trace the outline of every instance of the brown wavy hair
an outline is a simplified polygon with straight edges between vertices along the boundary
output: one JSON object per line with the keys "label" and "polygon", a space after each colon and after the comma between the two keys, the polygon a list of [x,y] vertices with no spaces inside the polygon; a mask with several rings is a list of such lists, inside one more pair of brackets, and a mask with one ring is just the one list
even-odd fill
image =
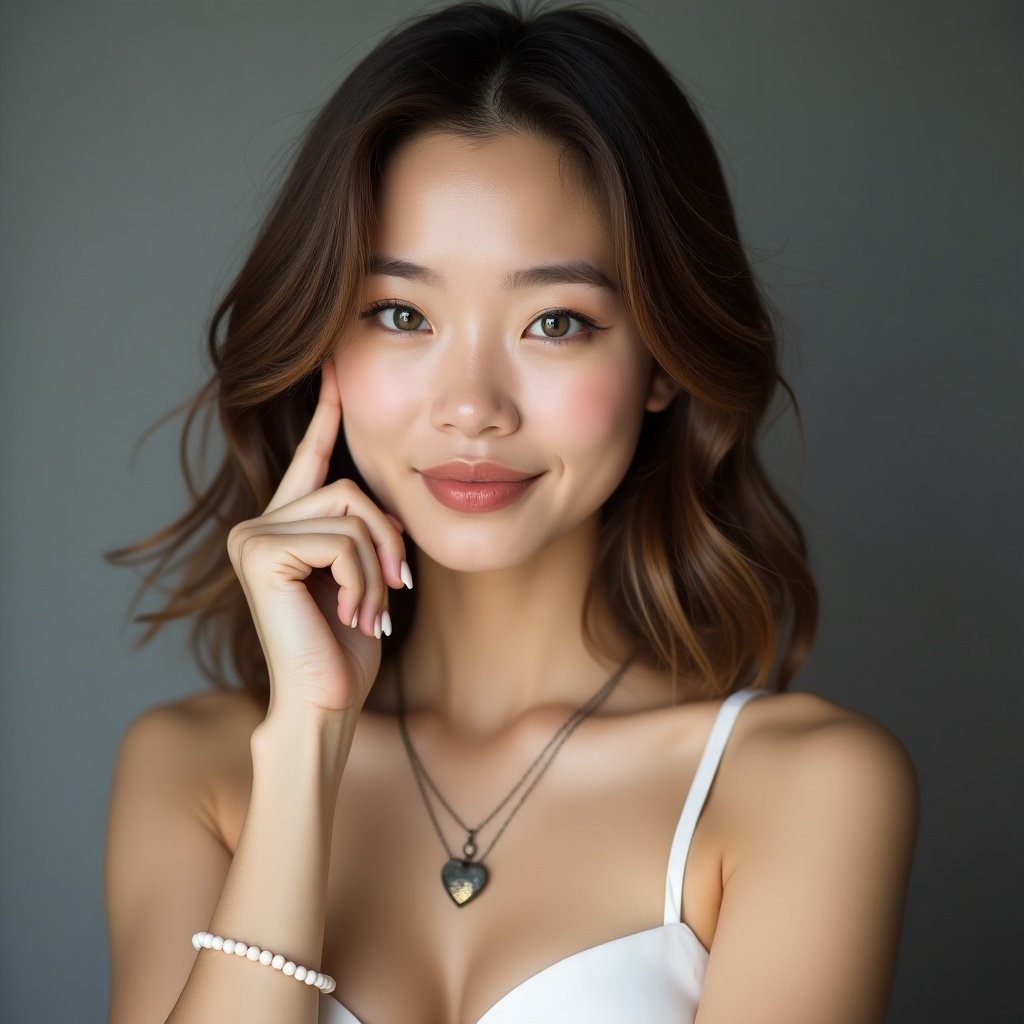
{"label": "brown wavy hair", "polygon": [[[134,544],[103,553],[112,564],[151,564],[133,598],[129,616],[146,590],[175,573],[162,609],[134,617],[147,625],[137,648],[172,620],[191,616],[190,648],[203,674],[218,688],[245,690],[266,709],[269,696],[268,670],[243,592],[227,556],[226,537],[233,524],[262,514],[315,408],[320,367],[331,358],[337,337],[355,313],[370,251],[375,195],[388,155],[398,144],[428,127],[482,140],[510,132],[533,132],[557,144],[578,162],[612,233],[622,299],[645,346],[682,390],[664,411],[645,414],[635,454],[623,480],[602,509],[599,551],[580,624],[590,648],[608,652],[590,619],[599,586],[641,662],[667,672],[674,683],[685,678],[692,699],[718,698],[743,685],[784,689],[809,653],[817,622],[818,599],[801,526],[766,476],[756,439],[778,386],[785,389],[801,422],[795,396],[779,371],[777,313],[770,308],[747,259],[715,149],[697,113],[669,71],[635,33],[604,9],[587,4],[508,3],[462,2],[427,11],[399,24],[351,71],[314,119],[239,272],[212,314],[207,333],[213,373],[197,394],[153,424],[188,408],[178,451],[192,506],[172,523]],[[201,484],[192,468],[188,439],[204,409],[201,455],[204,461],[212,415],[216,410],[227,448],[215,476]],[[417,591],[396,590],[388,595],[394,626],[392,652],[408,633]],[[327,478],[351,477],[371,496],[340,435]]]}

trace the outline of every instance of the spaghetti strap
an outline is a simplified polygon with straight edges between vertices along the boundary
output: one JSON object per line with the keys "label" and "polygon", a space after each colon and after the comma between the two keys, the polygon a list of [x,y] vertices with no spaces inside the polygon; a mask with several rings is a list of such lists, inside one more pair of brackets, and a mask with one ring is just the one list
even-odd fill
{"label": "spaghetti strap", "polygon": [[664,924],[678,923],[681,919],[682,889],[687,856],[696,825],[739,711],[748,700],[771,692],[763,689],[745,688],[733,692],[724,699],[714,720],[679,818],[670,849],[666,882]]}

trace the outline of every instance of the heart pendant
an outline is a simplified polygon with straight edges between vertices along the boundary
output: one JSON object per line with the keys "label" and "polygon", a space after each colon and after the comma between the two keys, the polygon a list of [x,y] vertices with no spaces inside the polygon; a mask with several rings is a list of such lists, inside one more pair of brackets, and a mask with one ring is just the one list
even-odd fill
{"label": "heart pendant", "polygon": [[453,901],[458,905],[463,905],[473,898],[483,887],[489,875],[482,863],[467,861],[455,858],[448,861],[444,866],[441,873],[442,880],[446,890]]}

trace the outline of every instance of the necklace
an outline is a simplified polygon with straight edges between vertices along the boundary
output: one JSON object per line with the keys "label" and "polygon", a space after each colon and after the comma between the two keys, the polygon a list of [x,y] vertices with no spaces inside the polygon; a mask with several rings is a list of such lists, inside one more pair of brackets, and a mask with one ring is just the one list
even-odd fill
{"label": "necklace", "polygon": [[[395,658],[398,725],[419,788],[434,828],[449,858],[441,870],[441,879],[446,891],[456,905],[461,906],[467,903],[481,891],[490,875],[483,861],[520,807],[549,766],[558,750],[575,728],[601,704],[621,678],[634,656],[632,652],[595,694],[569,716],[508,794],[482,822],[474,828],[467,826],[450,806],[428,774],[413,746],[407,730],[400,663],[400,657]],[[473,859],[477,852],[476,836],[494,817],[516,793],[553,744],[551,755],[513,808],[485,852],[477,860]],[[454,857],[448,847],[424,786],[424,780],[457,823],[467,834],[461,857]]]}

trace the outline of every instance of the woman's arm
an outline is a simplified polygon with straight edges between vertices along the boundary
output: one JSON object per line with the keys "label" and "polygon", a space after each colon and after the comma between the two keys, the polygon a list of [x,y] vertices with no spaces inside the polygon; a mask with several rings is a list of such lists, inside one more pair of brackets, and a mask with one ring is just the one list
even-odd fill
{"label": "woman's arm", "polygon": [[[182,804],[193,794],[196,769],[187,749],[163,738],[165,715],[157,715],[158,754],[134,735],[119,758],[112,808],[108,881],[115,978],[111,1024],[209,1024],[232,1021],[250,1024],[314,1024],[318,1015],[320,989],[264,965],[216,950],[200,949],[180,991],[183,957],[160,958],[172,941],[191,942],[192,934],[205,931],[270,951],[311,970],[321,970],[327,880],[338,791],[360,711],[380,669],[382,632],[390,633],[386,588],[412,585],[399,521],[385,513],[349,478],[326,482],[341,426],[341,406],[333,361],[321,368],[319,398],[304,435],[262,515],[235,523],[227,537],[227,551],[249,607],[267,666],[269,689],[266,717],[251,731],[252,787],[244,826],[226,874],[221,854]],[[199,914],[219,878],[225,879],[211,916]],[[136,862],[131,847],[137,839],[150,856]],[[143,833],[140,821],[151,822],[159,841]],[[157,934],[156,951],[143,940]],[[183,909],[194,918],[183,928]]]}
{"label": "woman's arm", "polygon": [[109,1024],[200,1024],[241,1021],[251,1024],[316,1024],[320,990],[245,958],[191,947],[191,935],[205,930],[279,952],[299,964],[321,969],[327,875],[337,791],[348,755],[357,713],[328,720],[265,720],[252,733],[253,786],[248,810],[233,859],[197,812],[201,764],[212,760],[197,753],[196,740],[173,710],[164,708],[143,715],[128,731],[119,751],[108,824],[107,902],[113,968]]}
{"label": "woman's arm", "polygon": [[799,701],[799,725],[769,727],[747,745],[746,758],[767,770],[742,772],[744,786],[739,827],[707,969],[697,1024],[732,1024],[736,1021],[756,1021],[760,1024],[884,1024],[893,979],[918,822],[918,785],[912,763],[900,740],[878,723],[810,694],[793,694],[781,699]]}

